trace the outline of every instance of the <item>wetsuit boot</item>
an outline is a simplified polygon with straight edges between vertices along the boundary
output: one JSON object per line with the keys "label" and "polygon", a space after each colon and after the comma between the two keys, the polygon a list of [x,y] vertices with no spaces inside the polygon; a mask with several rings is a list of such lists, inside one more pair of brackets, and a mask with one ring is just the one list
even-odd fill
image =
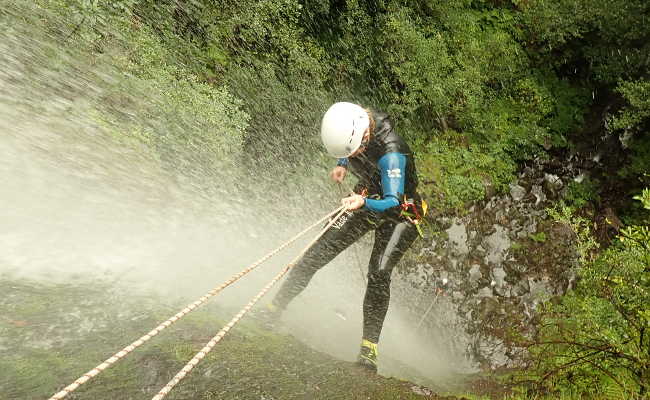
{"label": "wetsuit boot", "polygon": [[265,328],[270,330],[274,330],[278,325],[281,319],[282,314],[284,310],[271,302],[264,305],[255,311],[252,316]]}
{"label": "wetsuit boot", "polygon": [[377,372],[377,354],[378,356],[377,344],[363,338],[362,342],[360,352],[357,358],[357,364],[373,372]]}

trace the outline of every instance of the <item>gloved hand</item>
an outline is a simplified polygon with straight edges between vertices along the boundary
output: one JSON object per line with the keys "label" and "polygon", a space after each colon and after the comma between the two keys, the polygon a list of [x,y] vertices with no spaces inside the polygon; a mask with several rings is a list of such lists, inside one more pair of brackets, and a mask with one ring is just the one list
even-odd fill
{"label": "gloved hand", "polygon": [[357,194],[353,194],[352,196],[346,197],[341,200],[341,204],[347,208],[349,210],[356,210],[362,208],[365,204],[365,197],[361,195]]}

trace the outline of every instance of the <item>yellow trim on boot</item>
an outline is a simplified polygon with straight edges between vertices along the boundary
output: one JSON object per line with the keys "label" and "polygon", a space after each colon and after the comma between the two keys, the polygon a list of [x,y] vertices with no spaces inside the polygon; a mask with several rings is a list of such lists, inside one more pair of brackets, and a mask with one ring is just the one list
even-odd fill
{"label": "yellow trim on boot", "polygon": [[363,339],[361,345],[361,347],[366,347],[370,349],[372,354],[376,357],[378,354],[378,344],[365,339]]}

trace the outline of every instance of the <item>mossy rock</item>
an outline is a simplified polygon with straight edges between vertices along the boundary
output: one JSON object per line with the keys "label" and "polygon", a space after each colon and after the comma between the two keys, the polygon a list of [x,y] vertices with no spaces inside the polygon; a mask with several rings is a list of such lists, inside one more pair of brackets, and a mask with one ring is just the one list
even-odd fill
{"label": "mossy rock", "polygon": [[[18,399],[47,398],[174,313],[174,307],[155,298],[128,296],[101,284],[92,286],[49,284],[0,279],[2,317],[0,321],[0,399]],[[244,318],[170,394],[171,399],[441,399],[432,391],[405,381],[376,375],[352,363],[338,360],[310,348],[291,336],[262,328],[254,318]],[[69,399],[149,399],[181,369],[184,365],[224,324],[234,312],[208,304],[167,329],[71,394]]]}

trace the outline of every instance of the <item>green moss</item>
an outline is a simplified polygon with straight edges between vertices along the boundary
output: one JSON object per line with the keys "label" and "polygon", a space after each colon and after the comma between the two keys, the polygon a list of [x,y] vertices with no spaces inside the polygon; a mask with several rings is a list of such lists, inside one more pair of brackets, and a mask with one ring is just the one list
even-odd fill
{"label": "green moss", "polygon": [[546,233],[544,232],[539,232],[535,233],[532,233],[528,235],[529,238],[535,242],[540,243],[544,243],[547,239]]}
{"label": "green moss", "polygon": [[518,242],[512,242],[511,244],[511,248],[513,251],[517,251],[522,249],[525,246]]}
{"label": "green moss", "polygon": [[[0,280],[0,290],[7,295],[0,301],[3,309],[10,310],[0,326],[1,331],[0,384],[7,399],[45,398],[77,378],[172,314],[175,309],[155,298],[139,297],[118,292],[103,284],[95,282],[93,287],[69,285],[45,285],[27,281]],[[235,327],[172,393],[172,398],[215,399],[257,399],[264,397],[282,399],[420,399],[424,397],[412,392],[410,383],[371,374],[351,363],[337,360],[311,349],[292,337],[275,333],[259,326],[254,318],[246,318]],[[109,368],[76,391],[80,398],[104,399],[127,398],[150,398],[174,375],[212,338],[231,314],[213,305],[208,305],[191,313]],[[80,331],[79,326],[84,321],[93,327]],[[110,299],[119,295],[119,303]]]}

